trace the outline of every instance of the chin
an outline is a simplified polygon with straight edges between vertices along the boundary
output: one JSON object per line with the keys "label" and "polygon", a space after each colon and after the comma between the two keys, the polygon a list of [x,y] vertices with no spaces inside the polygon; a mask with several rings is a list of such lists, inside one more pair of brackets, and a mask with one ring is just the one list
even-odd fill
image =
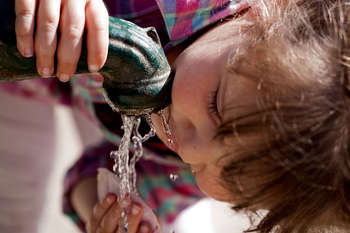
{"label": "chin", "polygon": [[210,193],[209,191],[209,193],[204,190],[200,188],[201,191],[207,196],[221,202],[232,203],[231,197],[230,199],[229,197],[228,199],[227,194],[223,194],[221,195],[218,193]]}
{"label": "chin", "polygon": [[232,203],[232,197],[229,192],[229,191],[225,189],[212,177],[211,179],[206,177],[201,177],[201,174],[195,173],[194,176],[195,176],[196,182],[200,190],[206,195],[218,201]]}

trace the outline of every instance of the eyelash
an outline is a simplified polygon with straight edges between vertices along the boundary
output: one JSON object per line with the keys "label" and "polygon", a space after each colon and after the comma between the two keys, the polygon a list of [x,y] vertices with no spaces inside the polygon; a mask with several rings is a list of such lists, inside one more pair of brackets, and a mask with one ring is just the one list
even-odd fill
{"label": "eyelash", "polygon": [[211,116],[213,117],[216,122],[217,122],[217,119],[221,119],[220,118],[217,105],[217,98],[218,90],[214,90],[216,91],[211,92],[209,96],[208,110],[210,115]]}

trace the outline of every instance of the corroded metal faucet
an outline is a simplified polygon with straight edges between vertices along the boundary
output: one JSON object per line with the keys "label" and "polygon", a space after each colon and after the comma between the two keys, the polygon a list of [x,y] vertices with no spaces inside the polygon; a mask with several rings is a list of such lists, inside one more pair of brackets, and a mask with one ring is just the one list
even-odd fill
{"label": "corroded metal faucet", "polygon": [[[110,40],[107,60],[104,66],[99,72],[104,78],[103,87],[105,94],[105,98],[112,108],[127,115],[143,115],[157,111],[167,106],[170,102],[170,96],[172,83],[171,70],[161,45],[158,35],[153,27],[147,28],[142,28],[130,22],[110,16],[109,21],[109,34]],[[24,58],[17,52],[14,24],[15,19],[13,5],[12,1],[7,1],[9,6],[3,6],[0,16],[1,21],[0,26],[0,82],[8,82],[40,77],[36,71],[35,58]],[[77,73],[88,73],[86,49],[83,49],[77,68]]]}

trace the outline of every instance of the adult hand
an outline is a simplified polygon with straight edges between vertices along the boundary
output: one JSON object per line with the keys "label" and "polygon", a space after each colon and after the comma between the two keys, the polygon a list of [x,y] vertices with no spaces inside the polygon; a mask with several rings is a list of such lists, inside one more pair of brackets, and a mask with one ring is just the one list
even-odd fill
{"label": "adult hand", "polygon": [[[54,65],[55,53],[57,57],[57,67],[56,74],[61,81],[68,81],[75,72],[81,51],[84,29],[87,29],[87,44],[88,56],[87,61],[90,72],[97,72],[104,64],[107,56],[109,39],[108,26],[108,13],[102,0],[15,0],[17,46],[20,53],[25,57],[31,57],[35,52],[36,58],[37,70],[40,75],[45,77],[53,75],[55,69]],[[60,33],[60,39],[57,38],[57,31],[59,27]]]}
{"label": "adult hand", "polygon": [[118,229],[118,224],[120,220],[122,211],[122,207],[130,206],[130,211],[128,214],[128,233],[150,233],[152,232],[149,224],[141,221],[143,210],[141,205],[137,203],[133,202],[128,198],[119,203],[116,196],[112,194],[108,194],[102,201],[96,204],[94,208],[93,213],[87,225],[87,233],[116,233]]}

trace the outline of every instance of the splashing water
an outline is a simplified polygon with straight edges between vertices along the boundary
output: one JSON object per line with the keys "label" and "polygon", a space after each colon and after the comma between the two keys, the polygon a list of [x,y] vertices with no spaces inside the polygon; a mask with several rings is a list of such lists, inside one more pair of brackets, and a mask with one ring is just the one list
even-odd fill
{"label": "splashing water", "polygon": [[[137,193],[136,184],[136,171],[135,166],[137,161],[141,158],[143,154],[143,150],[142,143],[155,135],[155,129],[151,119],[150,115],[146,115],[146,120],[150,128],[150,132],[142,137],[139,132],[139,128],[141,121],[141,116],[128,116],[122,114],[122,118],[123,124],[122,128],[124,132],[120,145],[117,151],[113,151],[109,154],[115,163],[113,167],[113,172],[117,175],[121,182],[120,187],[120,194],[118,198],[120,202],[125,199],[129,193]],[[128,230],[128,223],[127,214],[129,211],[129,206],[122,208],[121,220],[119,224],[118,233],[126,233]],[[131,159],[129,153],[130,145],[131,141],[133,144],[134,153]]]}
{"label": "splashing water", "polygon": [[179,177],[178,174],[174,174],[172,172],[169,176],[170,180],[174,181],[175,182],[178,178]]}
{"label": "splashing water", "polygon": [[166,135],[167,137],[168,146],[171,148],[174,145],[173,136],[170,129],[168,122],[163,110],[160,110],[158,113],[162,120],[162,124]]}
{"label": "splashing water", "polygon": [[[122,128],[124,132],[121,142],[117,151],[111,151],[110,156],[114,161],[113,171],[120,180],[120,194],[118,198],[120,202],[125,199],[130,193],[137,193],[136,184],[137,178],[135,166],[137,161],[143,156],[143,148],[142,143],[155,135],[155,130],[150,114],[144,116],[150,128],[150,132],[143,136],[139,132],[139,128],[141,121],[141,116],[132,116],[121,114],[123,124]],[[128,215],[130,206],[127,206],[122,208],[121,219],[119,223],[118,233],[128,233]],[[163,110],[159,110],[158,114],[162,120],[162,124],[166,135],[168,139],[168,146],[172,147],[174,143],[171,131]],[[170,174],[170,179],[174,181],[179,177],[175,174]],[[134,151],[132,158],[129,154],[131,143]]]}

